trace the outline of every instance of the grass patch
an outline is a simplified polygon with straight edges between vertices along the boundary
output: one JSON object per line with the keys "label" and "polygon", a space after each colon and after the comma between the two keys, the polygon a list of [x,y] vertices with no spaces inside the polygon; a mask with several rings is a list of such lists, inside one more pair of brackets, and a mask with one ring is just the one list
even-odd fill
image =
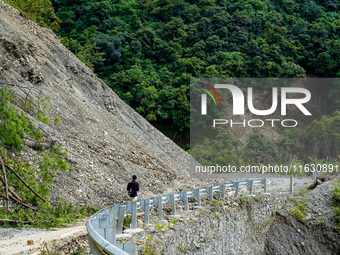
{"label": "grass patch", "polygon": [[220,208],[218,207],[223,208],[224,206],[224,202],[222,201],[214,201],[213,204],[216,208]]}
{"label": "grass patch", "polygon": [[303,195],[307,193],[308,193],[308,189],[306,188],[301,189],[298,193],[299,195]]}
{"label": "grass patch", "polygon": [[146,242],[144,246],[143,253],[143,254],[148,255],[157,255],[155,247],[154,248],[151,244],[151,238],[150,236],[146,236],[145,239]]}
{"label": "grass patch", "polygon": [[174,220],[170,220],[170,221],[172,224],[176,224],[178,220],[176,219],[172,219]]}
{"label": "grass patch", "polygon": [[248,205],[249,203],[250,205],[250,201],[248,197],[240,196],[238,198],[238,203],[240,208],[243,209],[243,207]]}
{"label": "grass patch", "polygon": [[294,206],[287,212],[292,215],[299,219],[299,220],[304,221],[307,219],[306,214],[306,208],[307,202],[308,201],[304,200],[293,199],[295,198],[291,199],[294,201]]}
{"label": "grass patch", "polygon": [[124,230],[129,228],[132,221],[132,216],[130,215],[128,215],[124,217],[123,227],[123,231]]}
{"label": "grass patch", "polygon": [[338,229],[340,230],[340,182],[338,181],[334,181],[334,189],[332,191],[332,199],[334,202],[333,207],[335,214],[335,221],[338,225]]}
{"label": "grass patch", "polygon": [[216,210],[213,211],[214,214],[217,218],[220,223],[221,220],[220,215],[218,214]]}

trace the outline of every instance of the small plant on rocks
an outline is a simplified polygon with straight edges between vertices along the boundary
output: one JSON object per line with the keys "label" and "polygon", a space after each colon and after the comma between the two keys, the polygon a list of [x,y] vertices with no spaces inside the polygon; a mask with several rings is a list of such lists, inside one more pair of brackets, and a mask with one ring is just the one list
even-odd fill
{"label": "small plant on rocks", "polygon": [[129,228],[132,221],[132,216],[130,215],[128,215],[124,217],[123,228],[123,229],[127,229]]}
{"label": "small plant on rocks", "polygon": [[338,229],[340,230],[340,182],[338,181],[334,181],[334,189],[332,191],[332,198],[334,202],[334,207],[333,207],[335,214],[335,221],[338,225]]}
{"label": "small plant on rocks", "polygon": [[155,223],[155,227],[160,230],[162,230],[164,227],[164,225],[159,223]]}
{"label": "small plant on rocks", "polygon": [[151,244],[151,238],[150,236],[146,236],[145,239],[146,242],[145,243],[143,253],[145,255],[157,255],[155,247],[154,248]]}
{"label": "small plant on rocks", "polygon": [[307,201],[303,200],[301,200],[293,199],[294,203],[294,205],[289,211],[290,214],[298,218],[299,220],[304,221],[307,219],[306,214],[306,209]]}

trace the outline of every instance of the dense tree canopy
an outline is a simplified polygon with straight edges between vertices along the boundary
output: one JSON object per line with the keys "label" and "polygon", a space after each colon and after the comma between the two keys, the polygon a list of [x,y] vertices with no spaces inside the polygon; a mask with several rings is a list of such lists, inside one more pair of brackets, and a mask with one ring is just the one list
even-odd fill
{"label": "dense tree canopy", "polygon": [[50,0],[5,0],[5,2],[11,5],[17,9],[18,10],[25,14],[31,19],[36,22],[40,25],[44,27],[47,27],[56,30],[60,29],[59,25],[61,21],[56,17],[53,6],[52,5]]}
{"label": "dense tree canopy", "polygon": [[339,77],[340,60],[340,18],[337,1],[273,0],[269,1],[251,0],[140,0],[98,0],[52,0],[58,18],[62,20],[59,36],[71,38],[68,45],[72,50],[77,51],[72,43],[75,39],[80,45],[87,45],[81,38],[85,31],[92,27],[93,44],[97,53],[104,53],[103,59],[89,60],[97,74],[115,90],[121,98],[163,131],[172,137],[178,133],[177,142],[181,143],[182,135],[189,129],[189,81],[191,77],[304,77],[308,76],[329,77]]}

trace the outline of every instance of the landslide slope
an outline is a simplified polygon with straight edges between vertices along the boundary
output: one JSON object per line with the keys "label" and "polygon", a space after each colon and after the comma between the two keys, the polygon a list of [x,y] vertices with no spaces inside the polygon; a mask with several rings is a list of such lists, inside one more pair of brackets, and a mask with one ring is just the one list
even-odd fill
{"label": "landslide slope", "polygon": [[[51,30],[45,29],[40,27],[13,8],[5,4],[0,0],[0,86],[8,88],[20,98],[27,98],[38,103],[41,96],[48,96],[52,98],[46,103],[49,107],[48,116],[61,118],[61,124],[55,125],[52,120],[49,124],[43,124],[34,120],[33,116],[29,116],[44,133],[46,140],[59,145],[65,150],[69,151],[69,162],[72,168],[65,172],[57,173],[50,197],[55,201],[60,198],[66,198],[69,202],[81,205],[93,205],[102,206],[128,199],[125,188],[132,175],[136,174],[141,185],[141,198],[169,192],[174,189],[191,188],[193,183],[188,183],[188,171],[190,156],[169,139],[157,130],[125,103],[102,81],[67,49],[62,44]],[[33,164],[37,154],[36,150],[29,148],[21,156]]]}

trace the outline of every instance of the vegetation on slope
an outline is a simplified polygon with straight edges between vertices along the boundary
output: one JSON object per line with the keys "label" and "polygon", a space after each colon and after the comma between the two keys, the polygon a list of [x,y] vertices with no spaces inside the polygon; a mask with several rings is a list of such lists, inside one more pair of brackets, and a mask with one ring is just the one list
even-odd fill
{"label": "vegetation on slope", "polygon": [[26,15],[31,19],[36,22],[43,27],[51,28],[52,29],[57,30],[61,27],[60,26],[61,21],[56,17],[53,6],[52,5],[50,0],[5,0],[6,3],[11,5]]}
{"label": "vegetation on slope", "polygon": [[[7,226],[15,224],[20,226],[29,225],[37,227],[56,227],[83,217],[89,213],[93,213],[93,208],[87,208],[79,209],[63,200],[55,204],[49,203],[49,187],[52,183],[57,171],[67,170],[69,166],[67,162],[67,152],[63,152],[61,147],[45,140],[42,131],[34,126],[22,109],[26,110],[35,116],[37,120],[47,123],[50,121],[42,109],[34,105],[33,101],[27,100],[16,100],[14,96],[6,89],[0,88],[0,167],[1,171],[0,176],[1,185],[0,196],[6,206],[0,207],[0,224]],[[28,145],[36,151],[36,155],[31,155],[32,158],[28,159],[23,152]],[[58,123],[60,120],[56,118],[54,123]],[[15,106],[12,102],[15,102],[19,107]],[[27,163],[32,160],[35,162]]]}
{"label": "vegetation on slope", "polygon": [[340,182],[338,181],[334,181],[334,189],[332,191],[332,198],[334,202],[335,222],[338,224],[338,228],[340,231]]}

